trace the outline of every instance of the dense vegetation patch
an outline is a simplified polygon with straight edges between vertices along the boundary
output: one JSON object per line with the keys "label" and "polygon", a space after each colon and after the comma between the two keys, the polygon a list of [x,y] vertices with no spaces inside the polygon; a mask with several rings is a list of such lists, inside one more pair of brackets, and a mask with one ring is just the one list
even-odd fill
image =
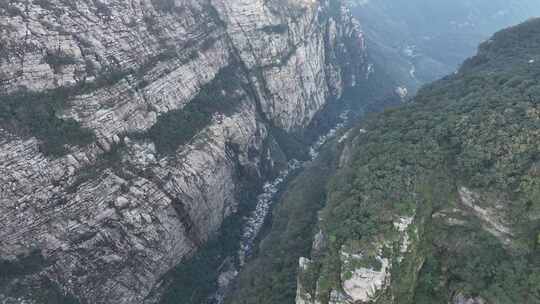
{"label": "dense vegetation patch", "polygon": [[415,293],[414,304],[445,304],[451,302],[452,291],[472,296],[480,296],[490,303],[538,303],[540,292],[539,278],[540,268],[540,258],[537,251],[515,253],[507,250],[498,239],[481,228],[475,218],[466,218],[468,225],[460,227],[449,226],[437,221],[429,223],[430,232],[426,241],[433,245],[426,253],[426,261],[421,271]]}
{"label": "dense vegetation patch", "polygon": [[95,137],[92,131],[83,127],[76,121],[72,119],[64,119],[58,118],[57,113],[63,110],[66,106],[68,97],[72,95],[73,89],[57,89],[46,91],[41,93],[25,92],[21,92],[8,95],[0,96],[0,125],[7,130],[16,134],[35,136],[42,141],[40,148],[44,154],[52,156],[61,156],[67,152],[66,145],[75,146],[82,146],[93,142]]}
{"label": "dense vegetation patch", "polygon": [[205,127],[209,125],[214,114],[223,115],[234,113],[237,105],[245,98],[243,87],[245,83],[237,66],[232,65],[221,69],[214,79],[208,84],[202,87],[197,96],[181,109],[170,111],[159,116],[157,123],[153,125],[150,129],[142,133],[132,134],[131,136],[135,138],[146,138],[150,139],[155,143],[157,151],[161,154],[174,154],[179,146],[183,145],[190,141],[193,137]]}
{"label": "dense vegetation patch", "polygon": [[261,29],[262,31],[268,34],[281,34],[286,33],[289,28],[287,24],[279,24],[275,25],[270,25],[266,26]]}
{"label": "dense vegetation patch", "polygon": [[27,256],[19,256],[16,261],[0,260],[0,285],[5,282],[5,280],[18,276],[26,275],[38,272],[44,268],[47,264],[43,256],[38,251],[30,252]]}
{"label": "dense vegetation patch", "polygon": [[34,251],[24,256],[18,256],[16,260],[11,261],[5,260],[0,260],[0,295],[8,295],[15,298],[22,297],[26,299],[33,299],[40,303],[61,304],[79,304],[78,300],[72,296],[63,292],[57,284],[46,278],[42,278],[32,286],[30,293],[24,286],[27,283],[24,277],[36,275],[46,267],[50,266],[51,262],[46,260],[39,251]]}
{"label": "dense vegetation patch", "polygon": [[481,44],[477,56],[471,58],[463,63],[462,71],[482,70],[486,71],[491,70],[499,71],[504,70],[511,70],[518,66],[522,66],[530,60],[538,61],[540,59],[535,49],[540,47],[540,20],[536,18],[521,24],[496,33],[491,39]]}
{"label": "dense vegetation patch", "polygon": [[153,5],[157,10],[165,12],[171,12],[176,8],[175,1],[173,0],[153,0],[151,1]]}
{"label": "dense vegetation patch", "polygon": [[54,69],[55,73],[57,73],[61,72],[61,68],[65,65],[69,65],[77,63],[77,60],[72,56],[66,53],[59,49],[57,50],[47,52],[46,56],[45,57],[45,62],[50,65]]}
{"label": "dense vegetation patch", "polygon": [[[57,157],[64,155],[68,152],[67,146],[85,146],[95,141],[94,131],[83,127],[78,122],[71,118],[65,119],[59,118],[61,112],[69,106],[69,100],[77,95],[86,94],[105,87],[113,86],[130,74],[135,74],[132,70],[123,71],[115,68],[109,68],[96,77],[94,81],[90,82],[82,81],[70,87],[63,87],[37,92],[23,90],[8,94],[0,95],[0,126],[10,132],[22,136],[33,136],[41,140],[40,149],[46,156]],[[47,57],[50,64],[57,65],[69,64],[74,60],[59,53],[50,53]]]}

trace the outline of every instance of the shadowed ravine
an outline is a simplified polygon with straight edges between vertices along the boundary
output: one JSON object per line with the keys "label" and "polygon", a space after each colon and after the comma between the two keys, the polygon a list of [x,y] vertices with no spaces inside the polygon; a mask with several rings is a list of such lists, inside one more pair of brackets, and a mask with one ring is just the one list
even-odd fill
{"label": "shadowed ravine", "polygon": [[[349,126],[350,116],[350,111],[346,110],[339,115],[339,119],[335,126],[319,137],[309,148],[309,159],[305,161],[300,161],[296,159],[289,160],[287,169],[281,171],[278,177],[264,184],[262,193],[257,196],[255,209],[246,217],[242,228],[242,232],[238,254],[239,264],[234,267],[227,268],[220,273],[218,281],[219,288],[216,293],[209,297],[208,303],[216,304],[220,304],[224,303],[224,299],[232,283],[246,263],[252,256],[254,249],[260,236],[261,231],[267,220],[272,209],[273,204],[277,202],[278,194],[280,191],[286,188],[290,178],[293,173],[297,173],[308,164],[316,159],[319,155],[320,149],[329,141],[342,131]],[[230,257],[227,259],[234,259]]]}

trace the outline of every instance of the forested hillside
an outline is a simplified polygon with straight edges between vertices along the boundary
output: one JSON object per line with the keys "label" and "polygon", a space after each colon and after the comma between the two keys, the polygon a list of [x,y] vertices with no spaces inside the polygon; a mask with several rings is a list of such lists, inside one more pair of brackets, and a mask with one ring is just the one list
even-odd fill
{"label": "forested hillside", "polygon": [[332,180],[320,223],[325,240],[312,254],[311,261],[303,261],[297,303],[312,303],[316,300],[326,303],[437,303],[504,303],[540,303],[540,116],[540,19],[535,19],[498,33],[490,40],[481,45],[478,55],[466,61],[459,72],[423,88],[411,104],[376,115],[365,121],[349,135],[349,149],[341,156],[348,161]]}

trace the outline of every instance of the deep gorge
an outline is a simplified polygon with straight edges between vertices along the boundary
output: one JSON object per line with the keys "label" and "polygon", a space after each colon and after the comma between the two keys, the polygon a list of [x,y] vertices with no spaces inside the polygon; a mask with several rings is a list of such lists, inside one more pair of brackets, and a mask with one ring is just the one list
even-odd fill
{"label": "deep gorge", "polygon": [[[282,304],[419,303],[464,304],[537,303],[537,241],[537,127],[537,19],[492,35],[496,31],[540,13],[535,1],[458,1],[449,5],[415,0],[404,6],[393,1],[281,0],[168,0],[24,1],[0,1],[0,303],[145,303]],[[478,54],[460,64],[483,39]],[[476,246],[464,246],[459,239],[463,237]]]}

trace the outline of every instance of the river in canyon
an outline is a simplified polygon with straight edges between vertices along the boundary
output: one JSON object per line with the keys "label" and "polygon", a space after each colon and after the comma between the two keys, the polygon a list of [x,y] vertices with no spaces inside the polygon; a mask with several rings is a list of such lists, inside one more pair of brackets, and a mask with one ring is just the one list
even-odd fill
{"label": "river in canyon", "polygon": [[[319,137],[311,146],[309,150],[309,159],[305,161],[300,161],[296,159],[290,160],[286,169],[281,171],[279,175],[274,179],[264,184],[262,193],[257,196],[255,209],[246,217],[244,221],[238,254],[238,258],[239,264],[228,263],[228,267],[223,267],[218,278],[218,290],[208,298],[208,304],[223,304],[225,296],[232,283],[248,260],[252,257],[254,247],[263,227],[269,216],[273,206],[279,199],[278,193],[285,188],[292,174],[296,173],[318,157],[321,149],[328,141],[332,139],[347,126],[350,119],[350,111],[347,110],[341,113],[335,126]],[[234,260],[232,257],[227,260]]]}

